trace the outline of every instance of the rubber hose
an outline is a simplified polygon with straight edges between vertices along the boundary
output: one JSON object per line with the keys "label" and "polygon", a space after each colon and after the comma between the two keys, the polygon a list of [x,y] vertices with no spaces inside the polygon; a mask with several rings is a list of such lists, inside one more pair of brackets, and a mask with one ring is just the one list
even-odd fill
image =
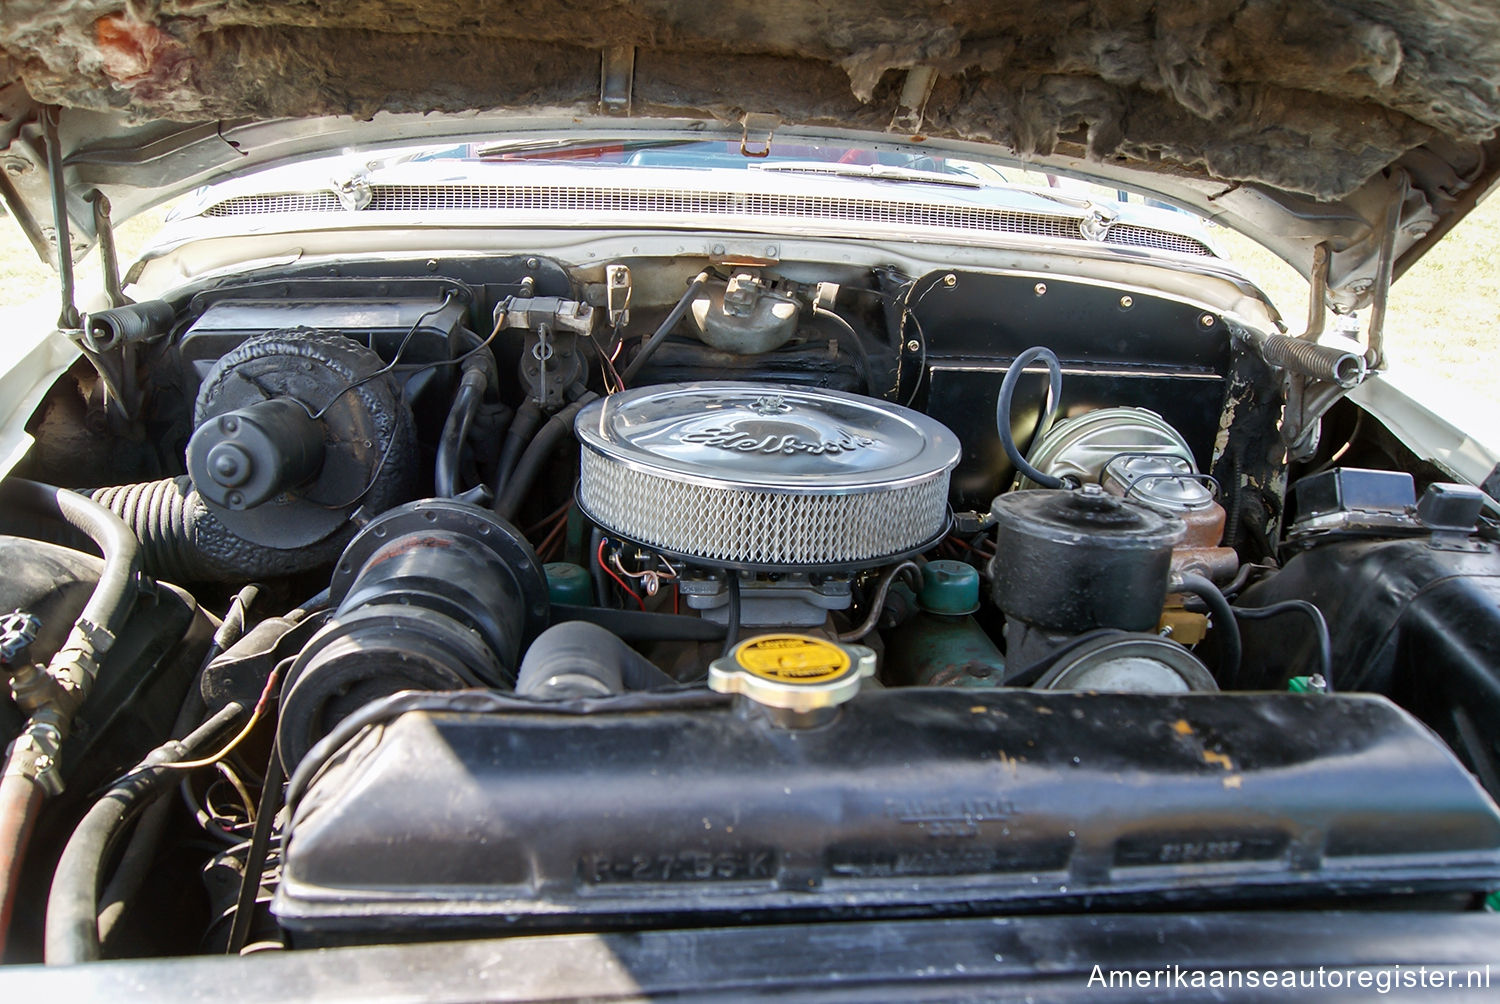
{"label": "rubber hose", "polygon": [[1209,609],[1214,619],[1214,632],[1219,649],[1219,675],[1222,689],[1232,689],[1237,681],[1242,655],[1242,642],[1234,610],[1220,589],[1209,578],[1193,573],[1186,573],[1174,578],[1170,587],[1171,591],[1189,593],[1202,599]]}
{"label": "rubber hose", "polygon": [[0,962],[4,961],[15,901],[29,838],[45,796],[43,789],[31,778],[18,774],[5,774],[0,780]]}
{"label": "rubber hose", "polygon": [[3,482],[5,500],[57,517],[88,536],[100,549],[104,562],[97,584],[75,623],[88,623],[117,635],[133,609],[142,557],[142,546],[130,526],[109,508],[81,494],[24,479],[10,478]]}
{"label": "rubber hose", "polygon": [[1226,510],[1226,524],[1222,539],[1224,545],[1237,550],[1240,540],[1244,488],[1241,482],[1241,472],[1242,464],[1240,450],[1233,449],[1230,456],[1231,474]]}
{"label": "rubber hose", "polygon": [[491,496],[497,500],[501,497],[520,458],[542,418],[541,408],[534,399],[528,398],[518,409],[505,436],[497,464],[497,475]]}
{"label": "rubber hose", "polygon": [[[140,566],[140,545],[130,528],[112,512],[80,494],[14,477],[0,484],[6,502],[53,515],[90,537],[104,558],[98,582],[58,654],[69,653],[65,671],[70,677],[82,675],[82,665],[95,665],[125,624],[134,605]],[[0,782],[0,959],[7,941],[21,869],[31,832],[46,793],[33,778],[7,770]],[[72,681],[85,693],[92,680],[78,677]]]}
{"label": "rubber hose", "polygon": [[1043,473],[1033,466],[1023,457],[1014,440],[1011,423],[1013,396],[1026,366],[1040,359],[1047,364],[1049,379],[1049,408],[1041,423],[1044,427],[1059,408],[1062,376],[1060,364],[1054,353],[1046,347],[1036,346],[1023,351],[1011,364],[1003,378],[997,402],[996,415],[997,431],[1006,455],[1019,473],[1042,487],[1055,489],[1064,487],[1064,482],[1059,478]]}
{"label": "rubber hose", "polygon": [[651,690],[676,684],[674,680],[618,637],[601,627],[581,620],[556,624],[540,634],[529,648],[520,668],[515,689],[516,695],[551,700],[612,696],[630,690]]}
{"label": "rubber hose", "polygon": [[627,642],[696,641],[721,641],[726,634],[724,625],[692,615],[605,608],[601,606],[578,606],[554,603],[551,608],[554,623],[581,621],[596,625]]}
{"label": "rubber hose", "polygon": [[857,332],[842,316],[828,309],[814,305],[813,310],[814,317],[830,319],[845,332],[852,344],[853,351],[864,382],[865,394],[874,394],[874,376],[871,361],[866,347]]}
{"label": "rubber hose", "polygon": [[741,590],[738,571],[728,570],[726,574],[726,585],[728,602],[726,631],[721,656],[728,656],[738,642],[741,628],[742,611]]}
{"label": "rubber hose", "polygon": [[899,575],[906,574],[917,581],[911,583],[917,592],[921,587],[921,570],[915,562],[908,560],[894,565],[887,569],[881,577],[875,594],[871,600],[865,620],[852,630],[840,633],[838,637],[838,641],[849,642],[859,641],[873,631],[883,610],[890,588]]}
{"label": "rubber hose", "polygon": [[352,525],[314,544],[289,550],[256,545],[234,534],[213,515],[186,475],[152,482],[95,489],[89,496],[121,518],[139,539],[144,569],[154,577],[177,582],[215,581],[238,582],[254,578],[273,578],[309,571],[334,563],[355,529]]}
{"label": "rubber hose", "polygon": [[[124,915],[125,909],[144,883],[154,860],[172,808],[171,801],[158,800],[144,811],[120,857],[120,861],[100,897],[97,921],[98,935],[101,945],[108,942]],[[180,709],[168,735],[176,735],[188,729],[198,720],[204,711],[200,680],[210,664],[243,636],[249,609],[259,594],[261,586],[250,583],[235,595],[190,686],[187,698]]]}
{"label": "rubber hose", "polygon": [[43,960],[50,965],[68,965],[97,960],[100,956],[97,922],[97,900],[102,872],[112,846],[124,827],[157,797],[173,789],[181,775],[161,765],[191,757],[219,738],[246,711],[241,704],[230,703],[181,741],[173,740],[153,750],[138,766],[109,789],[86,813],[65,846],[55,871],[47,906]]}
{"label": "rubber hose", "polygon": [[599,559],[600,546],[604,539],[603,531],[596,526],[590,533],[589,560],[590,574],[593,582],[595,603],[602,609],[617,609],[614,596],[609,587],[609,583],[603,566]]}
{"label": "rubber hose", "polygon": [[1325,618],[1320,609],[1307,600],[1288,600],[1261,607],[1230,607],[1235,617],[1241,620],[1263,620],[1290,613],[1300,613],[1307,617],[1312,624],[1318,649],[1319,671],[1323,678],[1328,692],[1332,692],[1332,661],[1330,632]]}
{"label": "rubber hose", "polygon": [[486,384],[486,376],[481,368],[465,369],[442,431],[435,463],[434,488],[436,497],[451,498],[459,495],[458,480],[460,460],[470,427],[481,402]]}
{"label": "rubber hose", "polygon": [[584,406],[597,399],[597,394],[587,392],[553,416],[537,433],[505,483],[503,494],[497,497],[493,510],[502,519],[512,520],[521,503],[531,488],[542,468],[560,442],[573,435],[573,421]]}
{"label": "rubber hose", "polygon": [[700,272],[691,282],[685,292],[650,338],[646,340],[621,375],[621,381],[628,386],[687,311],[693,298],[707,282],[709,277],[707,272]]}

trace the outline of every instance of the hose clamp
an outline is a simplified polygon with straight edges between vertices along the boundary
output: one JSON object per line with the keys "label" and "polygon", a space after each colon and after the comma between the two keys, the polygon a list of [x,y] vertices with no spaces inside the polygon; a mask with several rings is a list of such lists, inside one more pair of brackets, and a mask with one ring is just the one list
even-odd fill
{"label": "hose clamp", "polygon": [[54,726],[42,723],[32,723],[8,748],[4,774],[8,776],[21,776],[35,783],[49,797],[61,793],[64,787],[59,765],[59,752],[61,744],[61,734]]}

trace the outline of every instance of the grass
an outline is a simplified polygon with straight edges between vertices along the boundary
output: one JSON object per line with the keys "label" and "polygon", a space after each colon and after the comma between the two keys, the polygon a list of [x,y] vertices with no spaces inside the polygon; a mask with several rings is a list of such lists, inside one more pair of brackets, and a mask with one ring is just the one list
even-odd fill
{"label": "grass", "polygon": [[[1452,399],[1462,399],[1468,413],[1500,419],[1500,382],[1493,371],[1500,362],[1500,197],[1485,202],[1394,285],[1386,329],[1387,350],[1393,372],[1418,376],[1414,390],[1427,389],[1446,400],[1432,402],[1440,409]],[[1293,269],[1238,234],[1217,231],[1223,250],[1268,293],[1294,332],[1301,329],[1306,309],[1307,285]],[[53,270],[42,264],[9,216],[0,219],[0,325],[4,325],[4,308],[52,294],[56,287]],[[126,268],[160,225],[167,210],[158,208],[123,224],[116,235],[121,258]],[[78,288],[87,293],[101,288],[94,255],[79,269]]]}
{"label": "grass", "polygon": [[[1385,346],[1392,373],[1417,376],[1413,389],[1463,399],[1469,412],[1500,418],[1500,387],[1493,370],[1500,361],[1500,197],[1484,202],[1393,285],[1385,328]],[[1241,235],[1221,230],[1214,233],[1226,254],[1269,295],[1285,318],[1292,334],[1302,330],[1306,317],[1308,285],[1291,267]],[[1450,402],[1436,401],[1437,411]]]}
{"label": "grass", "polygon": [[[57,290],[56,273],[50,266],[41,261],[17,224],[8,214],[0,213],[0,309],[16,306],[42,296],[55,295]],[[167,207],[158,207],[120,225],[116,232],[116,244],[123,274],[161,226],[167,211]],[[102,289],[96,254],[92,253],[77,268],[77,289],[90,293]]]}

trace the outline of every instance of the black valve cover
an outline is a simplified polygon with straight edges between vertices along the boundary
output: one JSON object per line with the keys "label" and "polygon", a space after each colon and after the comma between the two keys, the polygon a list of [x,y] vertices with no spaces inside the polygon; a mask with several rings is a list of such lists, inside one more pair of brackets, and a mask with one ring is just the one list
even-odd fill
{"label": "black valve cover", "polygon": [[389,698],[381,727],[361,731],[330,757],[315,750],[293,784],[293,814],[275,912],[300,944],[431,938],[436,933],[860,916],[1197,906],[1445,894],[1461,904],[1500,882],[1500,817],[1494,804],[1428,730],[1382,697],[1279,694],[1171,696],[955,691],[917,688],[861,694],[827,727],[779,730],[748,704],[689,694],[635,695],[556,707],[483,691]]}

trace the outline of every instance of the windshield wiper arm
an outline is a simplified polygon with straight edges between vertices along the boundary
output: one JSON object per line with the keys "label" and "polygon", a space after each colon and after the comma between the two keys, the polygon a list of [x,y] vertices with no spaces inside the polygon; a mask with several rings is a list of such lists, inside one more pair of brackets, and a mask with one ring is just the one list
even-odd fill
{"label": "windshield wiper arm", "polygon": [[523,157],[529,155],[541,156],[560,154],[597,153],[631,153],[643,150],[667,148],[686,145],[698,141],[689,140],[587,140],[546,138],[542,139],[524,139],[500,142],[479,148],[475,154],[481,159],[497,159],[515,155]]}
{"label": "windshield wiper arm", "polygon": [[937,185],[975,189],[987,187],[975,178],[877,164],[871,165],[841,164],[817,161],[760,163],[748,165],[751,169],[761,171],[827,175],[831,176],[872,180]]}

